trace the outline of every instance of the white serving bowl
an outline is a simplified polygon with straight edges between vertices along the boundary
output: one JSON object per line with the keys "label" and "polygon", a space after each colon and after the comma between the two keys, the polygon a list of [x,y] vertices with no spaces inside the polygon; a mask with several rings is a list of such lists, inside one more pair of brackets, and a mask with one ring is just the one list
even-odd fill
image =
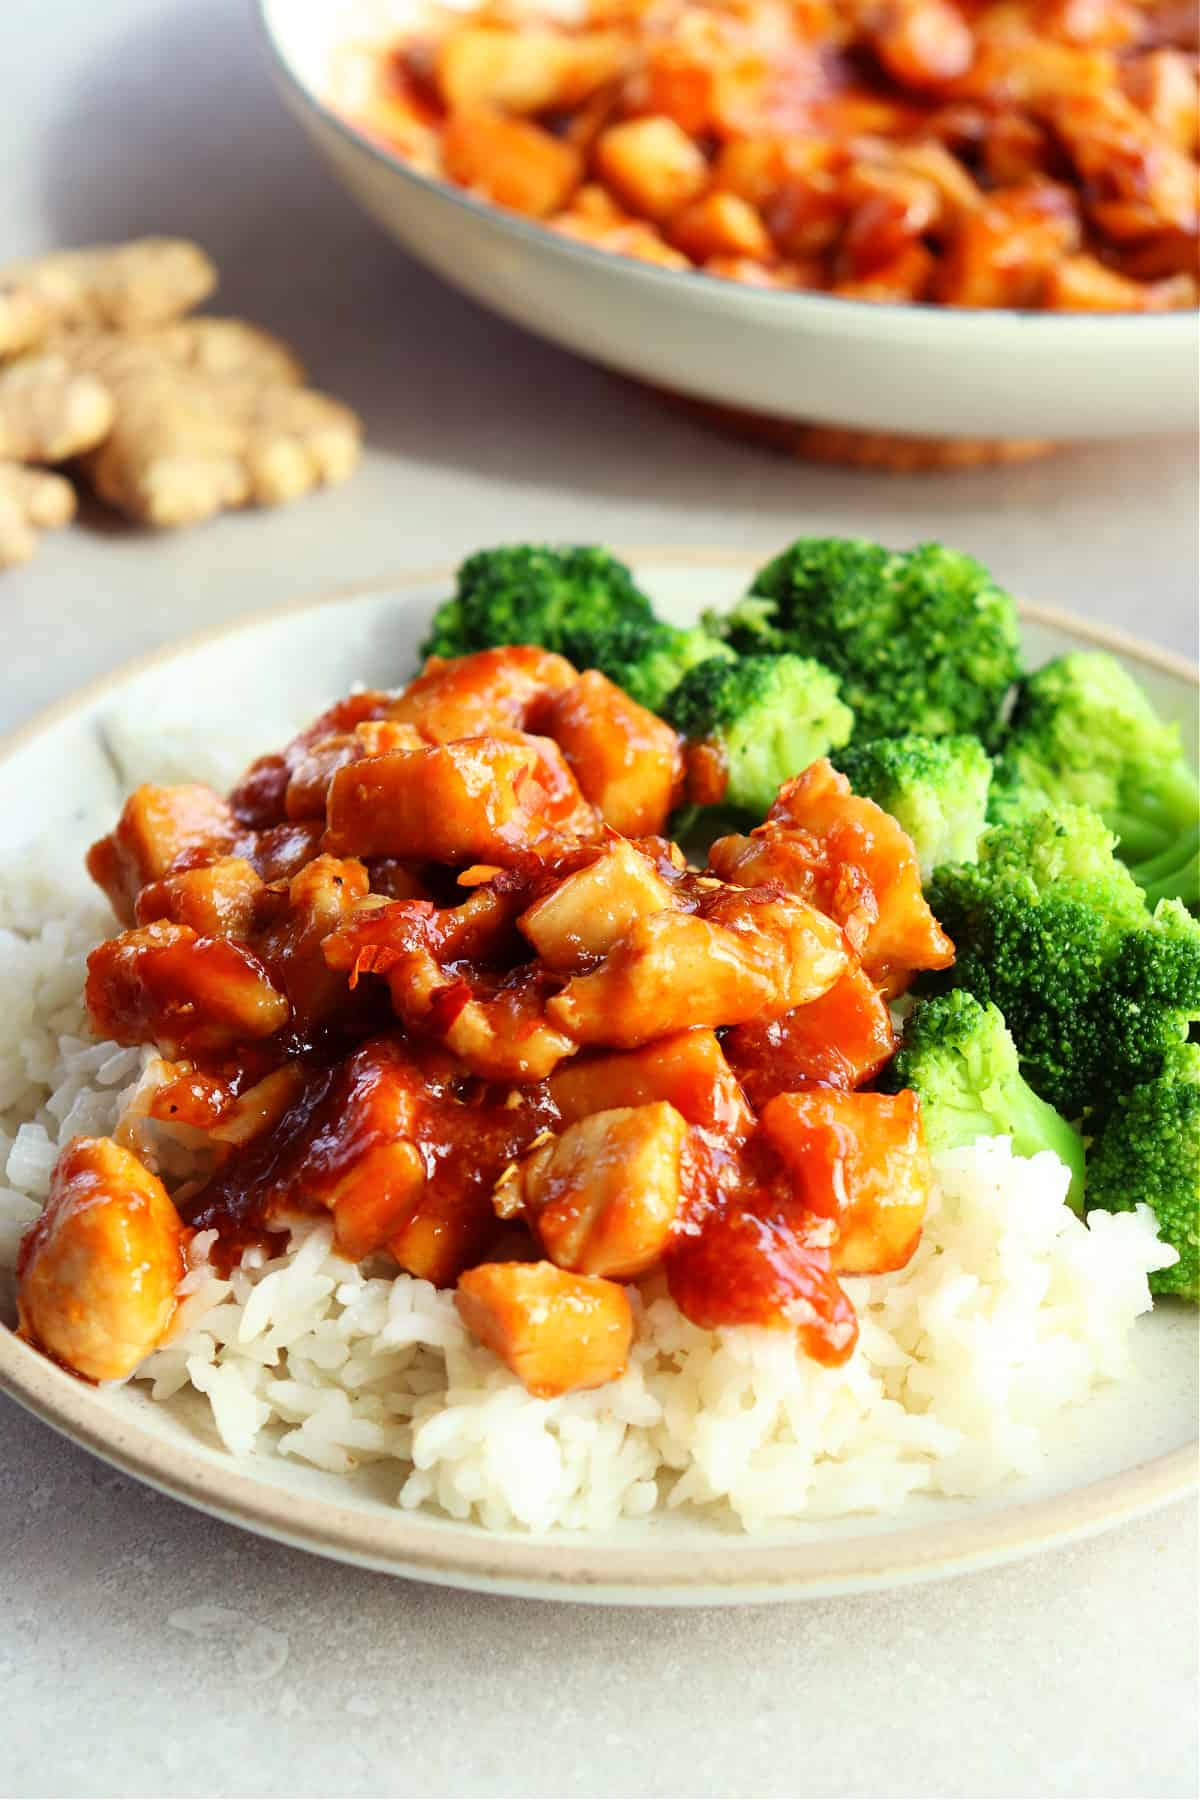
{"label": "white serving bowl", "polygon": [[346,47],[389,42],[417,15],[421,0],[256,0],[285,100],[356,200],[414,255],[483,304],[546,338],[648,382],[698,398],[784,417],[874,430],[942,436],[1081,439],[1194,429],[1200,368],[1200,332],[1195,314],[1080,315],[855,302],[818,294],[761,290],[695,273],[666,270],[588,247],[418,173],[345,122],[362,64]]}

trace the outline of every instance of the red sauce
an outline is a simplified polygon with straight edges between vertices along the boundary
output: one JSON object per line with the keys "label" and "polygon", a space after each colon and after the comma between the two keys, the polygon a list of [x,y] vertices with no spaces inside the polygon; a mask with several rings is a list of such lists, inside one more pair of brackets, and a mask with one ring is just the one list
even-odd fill
{"label": "red sauce", "polygon": [[489,1198],[500,1172],[557,1116],[544,1083],[520,1090],[517,1105],[507,1104],[512,1090],[487,1085],[455,1069],[452,1060],[435,1051],[418,1053],[398,1034],[364,1043],[348,1060],[310,1069],[300,1094],[273,1128],[234,1153],[181,1209],[185,1222],[197,1230],[217,1229],[220,1266],[231,1267],[248,1245],[268,1243],[286,1212],[319,1212],[336,1199],[338,1187],[372,1148],[404,1138],[415,1145],[426,1175],[416,1208],[435,1243],[439,1272],[451,1260],[465,1266],[472,1251],[495,1224]]}

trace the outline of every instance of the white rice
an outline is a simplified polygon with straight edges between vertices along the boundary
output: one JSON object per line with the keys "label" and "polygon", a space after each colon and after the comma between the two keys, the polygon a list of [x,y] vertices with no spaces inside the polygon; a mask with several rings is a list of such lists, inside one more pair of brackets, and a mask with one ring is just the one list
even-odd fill
{"label": "white rice", "polygon": [[[780,1520],[888,1511],[914,1493],[971,1496],[1039,1468],[1046,1426],[1099,1384],[1122,1374],[1132,1322],[1151,1306],[1146,1274],[1176,1259],[1158,1240],[1153,1212],[1091,1216],[1088,1229],[1063,1204],[1069,1173],[1052,1154],[1016,1159],[1007,1139],[991,1139],[938,1160],[938,1185],[918,1253],[900,1273],[845,1283],[861,1318],[860,1346],[845,1367],[827,1371],[798,1353],[789,1335],[747,1328],[708,1332],[690,1325],[653,1281],[633,1295],[639,1332],[625,1377],[595,1392],[538,1401],[462,1329],[451,1296],[415,1279],[337,1257],[328,1223],[298,1221],[286,1256],[271,1261],[252,1251],[226,1282],[208,1268],[198,1239],[173,1337],[136,1374],[162,1404],[189,1388],[207,1396],[216,1431],[234,1455],[273,1451],[342,1474],[367,1461],[391,1461],[399,1506],[430,1507],[495,1528],[599,1528],[663,1505],[708,1509],[749,1529]],[[58,1148],[77,1132],[110,1132],[127,1106],[149,1056],[90,1038],[81,1002],[84,954],[113,924],[92,899],[50,918],[45,892],[8,902],[0,939],[0,1164],[0,1266],[11,1266],[20,1237],[43,1203]]]}

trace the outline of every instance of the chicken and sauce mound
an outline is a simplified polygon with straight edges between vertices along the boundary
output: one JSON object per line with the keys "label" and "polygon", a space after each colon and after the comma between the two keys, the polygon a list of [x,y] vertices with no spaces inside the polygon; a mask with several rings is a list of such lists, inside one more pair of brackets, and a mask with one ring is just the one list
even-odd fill
{"label": "chicken and sauce mound", "polygon": [[[716,840],[701,870],[663,833],[686,788],[690,758],[679,734],[602,675],[537,647],[506,647],[430,662],[404,692],[361,691],[332,707],[282,751],[257,761],[227,799],[203,786],[140,787],[87,863],[126,928],[90,955],[87,1006],[97,1034],[159,1053],[117,1138],[75,1138],[59,1158],[49,1203],[22,1245],[18,1298],[23,1333],[66,1366],[95,1381],[125,1377],[168,1335],[193,1235],[216,1230],[215,1258],[226,1266],[285,1231],[289,1215],[327,1210],[349,1259],[380,1258],[456,1293],[464,1323],[538,1396],[601,1385],[624,1370],[635,1325],[624,1282],[661,1270],[682,1313],[705,1328],[745,1323],[794,1329],[808,1355],[833,1365],[851,1356],[858,1325],[838,1276],[901,1268],[920,1237],[931,1174],[916,1095],[862,1091],[895,1051],[888,1001],[919,971],[948,966],[954,950],[923,898],[916,854],[898,823],[820,758],[783,786],[759,828]],[[136,1153],[147,1120],[189,1132],[208,1155],[204,1172],[173,1195]]]}
{"label": "chicken and sauce mound", "polygon": [[599,250],[778,290],[821,290],[854,300],[1096,312],[1148,312],[1196,306],[1199,148],[1195,11],[1170,0],[592,0],[579,23],[566,24],[534,8],[496,3],[468,13],[435,7],[424,24],[371,60],[355,89],[354,124],[417,167]]}

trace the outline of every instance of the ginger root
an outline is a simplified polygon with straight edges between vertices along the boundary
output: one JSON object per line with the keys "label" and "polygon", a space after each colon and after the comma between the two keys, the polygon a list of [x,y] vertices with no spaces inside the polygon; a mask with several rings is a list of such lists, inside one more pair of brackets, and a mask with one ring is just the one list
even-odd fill
{"label": "ginger root", "polygon": [[105,332],[65,333],[55,346],[77,372],[97,378],[113,395],[116,416],[108,437],[82,460],[82,472],[99,497],[138,521],[159,526],[191,525],[228,508],[279,504],[349,476],[358,459],[362,427],[353,412],[330,397],[302,387],[303,373],[292,353],[270,335],[235,320],[203,317],[181,320],[160,329],[122,335]]}
{"label": "ginger root", "polygon": [[33,555],[40,531],[64,525],[73,517],[76,505],[74,489],[63,477],[41,469],[28,468],[18,463],[0,461],[0,569],[27,561]]}
{"label": "ginger root", "polygon": [[38,346],[55,331],[87,327],[127,331],[158,325],[189,312],[213,291],[217,278],[215,266],[199,247],[185,240],[146,237],[126,244],[57,252],[0,269],[0,359]]}
{"label": "ginger root", "polygon": [[63,355],[51,353],[21,358],[0,368],[0,458],[29,463],[57,463],[93,447],[103,439],[113,423],[114,405],[108,389],[95,375],[76,370]]}

